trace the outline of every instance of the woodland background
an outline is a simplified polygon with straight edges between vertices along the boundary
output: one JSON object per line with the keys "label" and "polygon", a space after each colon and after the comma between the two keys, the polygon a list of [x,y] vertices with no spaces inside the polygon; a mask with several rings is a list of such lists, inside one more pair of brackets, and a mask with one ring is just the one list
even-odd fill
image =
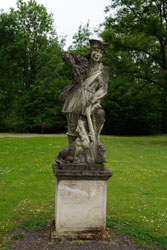
{"label": "woodland background", "polygon": [[[108,43],[109,45],[104,58],[103,63],[110,71],[110,76],[108,92],[101,102],[106,114],[106,121],[103,130],[103,134],[128,135],[138,135],[167,133],[167,4],[166,0],[113,0],[110,5],[105,8],[106,17],[104,22],[94,31],[98,37]],[[63,63],[61,56],[65,43],[65,38],[60,40],[53,24],[53,16],[47,12],[46,8],[35,1],[31,0],[27,3],[21,0],[17,1],[17,10],[11,8],[9,13],[0,12],[0,132],[41,132],[41,123],[45,124],[44,132],[49,133],[59,133],[66,132],[66,118],[61,112],[62,104],[57,100],[60,93],[66,85],[71,83],[73,76],[71,69]],[[67,49],[77,54],[86,55],[89,49],[89,39],[93,38],[94,34],[90,31],[89,22],[84,25],[80,25],[73,37],[73,42]],[[115,8],[115,15],[112,14]]]}

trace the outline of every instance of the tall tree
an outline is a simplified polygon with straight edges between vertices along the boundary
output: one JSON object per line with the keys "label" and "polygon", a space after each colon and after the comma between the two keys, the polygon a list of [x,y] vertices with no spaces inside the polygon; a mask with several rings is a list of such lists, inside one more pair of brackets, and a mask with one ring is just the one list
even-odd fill
{"label": "tall tree", "polygon": [[[5,118],[10,112],[13,100],[18,88],[20,87],[19,84],[20,80],[19,75],[21,72],[20,63],[17,63],[21,61],[19,60],[18,60],[20,52],[17,42],[20,38],[19,34],[17,32],[15,26],[16,28],[16,21],[13,15],[11,14],[1,13],[0,16],[0,38],[1,36],[0,43],[0,97],[0,108],[1,106],[0,115],[0,129],[4,129],[4,125],[3,120],[4,122]],[[17,40],[16,37],[19,37],[19,39]]]}
{"label": "tall tree", "polygon": [[16,20],[17,24],[17,30],[22,33],[24,46],[24,56],[22,56],[22,61],[24,69],[22,78],[25,83],[22,84],[27,85],[35,83],[38,70],[42,67],[44,60],[43,55],[43,51],[47,47],[49,38],[57,37],[56,33],[53,26],[53,19],[52,14],[48,14],[46,8],[42,5],[37,4],[36,0],[31,0],[27,3],[22,0],[17,0],[17,10],[11,10],[12,13]]}
{"label": "tall tree", "polygon": [[42,5],[37,4],[36,0],[31,0],[27,2],[20,0],[17,3],[17,10],[11,9],[10,14],[2,13],[0,15],[0,33],[2,38],[0,42],[0,57],[1,61],[0,76],[0,104],[3,104],[0,113],[0,130],[4,128],[8,130],[19,131],[39,131],[41,122],[46,122],[46,129],[56,130],[56,123],[57,125],[57,131],[62,128],[61,121],[63,122],[62,116],[59,116],[59,120],[57,114],[61,107],[57,102],[57,97],[64,84],[64,78],[66,78],[63,70],[64,68],[61,57],[61,46],[58,42],[58,37],[53,26],[53,22],[52,15],[47,13],[46,8]]}
{"label": "tall tree", "polygon": [[89,21],[88,21],[86,25],[81,25],[78,27],[78,31],[74,34],[72,44],[68,49],[73,51],[74,53],[79,54],[84,56],[88,53],[89,45],[89,40],[92,35],[93,35],[91,31]]}
{"label": "tall tree", "polygon": [[[104,24],[104,32],[101,34],[104,40],[110,44],[113,51],[117,52],[117,57],[118,61],[127,63],[131,65],[128,69],[128,75],[131,74],[131,81],[133,80],[136,84],[136,86],[145,87],[156,90],[159,96],[161,104],[156,107],[161,115],[161,130],[163,131],[167,130],[167,57],[167,2],[164,0],[148,0],[144,1],[140,0],[111,0],[111,4],[106,9],[108,15]],[[112,9],[116,9],[115,17],[110,13]]]}

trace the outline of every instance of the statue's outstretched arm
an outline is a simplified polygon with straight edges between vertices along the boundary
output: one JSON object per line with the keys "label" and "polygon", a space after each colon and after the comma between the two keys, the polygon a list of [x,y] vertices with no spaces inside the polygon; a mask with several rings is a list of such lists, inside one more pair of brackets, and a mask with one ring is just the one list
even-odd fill
{"label": "statue's outstretched arm", "polygon": [[70,66],[72,66],[77,63],[75,61],[76,57],[74,54],[73,54],[69,52],[63,52],[62,54],[62,58],[64,62]]}
{"label": "statue's outstretched arm", "polygon": [[75,80],[80,83],[85,79],[88,67],[88,61],[85,57],[78,55],[76,55],[70,52],[64,52],[63,51],[62,56],[63,61],[71,67],[73,71],[75,76]]}

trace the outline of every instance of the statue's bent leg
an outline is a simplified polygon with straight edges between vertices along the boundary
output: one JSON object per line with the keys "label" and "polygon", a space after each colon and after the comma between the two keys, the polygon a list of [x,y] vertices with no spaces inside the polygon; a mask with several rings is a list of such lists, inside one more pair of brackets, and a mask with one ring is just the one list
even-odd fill
{"label": "statue's bent leg", "polygon": [[75,141],[77,136],[76,131],[77,126],[78,122],[79,115],[71,113],[66,113],[67,120],[68,130],[67,134],[68,136],[69,141],[69,145],[72,145]]}
{"label": "statue's bent leg", "polygon": [[100,143],[99,141],[99,137],[105,121],[105,110],[104,112],[103,108],[99,108],[95,110],[92,116],[93,118],[94,127],[98,142],[99,143]]}
{"label": "statue's bent leg", "polygon": [[99,139],[101,131],[103,127],[105,120],[105,113],[103,109],[101,108],[99,108],[95,110],[92,115],[93,124],[96,136],[97,144],[96,151],[97,149],[96,159],[96,163],[104,163],[105,161],[105,151],[106,151],[103,145],[101,144]]}

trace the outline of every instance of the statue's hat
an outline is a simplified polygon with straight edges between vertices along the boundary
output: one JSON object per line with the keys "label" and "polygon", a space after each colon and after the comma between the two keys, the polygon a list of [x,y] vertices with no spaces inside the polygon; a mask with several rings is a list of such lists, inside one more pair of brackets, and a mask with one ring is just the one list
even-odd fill
{"label": "statue's hat", "polygon": [[98,40],[93,39],[89,40],[89,41],[91,48],[98,48],[102,50],[104,53],[109,44],[107,43],[103,43],[105,42]]}

